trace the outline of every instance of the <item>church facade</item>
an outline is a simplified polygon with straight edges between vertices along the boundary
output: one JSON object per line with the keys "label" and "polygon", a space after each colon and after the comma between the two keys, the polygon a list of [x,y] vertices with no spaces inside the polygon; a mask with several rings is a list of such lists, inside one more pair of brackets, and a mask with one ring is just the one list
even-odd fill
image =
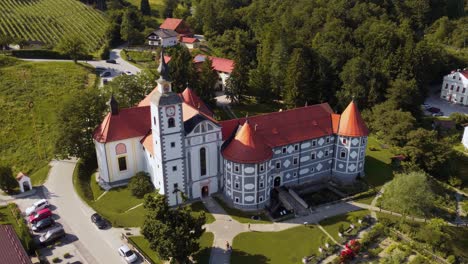
{"label": "church facade", "polygon": [[168,72],[168,67],[162,54],[159,68],[160,76],[157,87],[134,108],[118,109],[118,103],[112,98],[110,102],[111,110],[94,133],[94,138],[99,169],[99,180],[105,184],[109,184],[127,181],[139,171],[147,171],[155,187],[160,193],[167,196],[170,205],[176,205],[182,202],[181,192],[190,199],[195,199],[220,192],[236,207],[243,209],[261,209],[269,202],[271,189],[280,186],[290,186],[313,182],[325,182],[331,180],[342,183],[351,183],[358,177],[363,177],[368,130],[362,119],[355,103],[351,102],[341,115],[335,114],[327,103],[320,104],[245,118],[222,121],[217,121],[211,111],[191,89],[187,87],[182,94],[173,93]]}

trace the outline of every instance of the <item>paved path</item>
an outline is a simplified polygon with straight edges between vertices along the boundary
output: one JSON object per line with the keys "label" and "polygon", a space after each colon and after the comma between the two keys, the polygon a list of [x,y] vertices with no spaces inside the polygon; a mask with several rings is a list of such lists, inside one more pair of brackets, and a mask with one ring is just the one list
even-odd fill
{"label": "paved path", "polygon": [[86,262],[92,264],[97,263],[125,263],[123,259],[117,254],[117,249],[122,243],[119,237],[121,230],[113,228],[106,230],[99,230],[90,220],[90,215],[95,212],[81,200],[75,192],[72,180],[72,175],[76,164],[76,160],[65,160],[63,161],[55,161],[51,162],[52,167],[48,178],[43,188],[44,195],[53,205],[57,207],[54,213],[58,215],[67,233],[76,236],[77,241],[73,242]]}

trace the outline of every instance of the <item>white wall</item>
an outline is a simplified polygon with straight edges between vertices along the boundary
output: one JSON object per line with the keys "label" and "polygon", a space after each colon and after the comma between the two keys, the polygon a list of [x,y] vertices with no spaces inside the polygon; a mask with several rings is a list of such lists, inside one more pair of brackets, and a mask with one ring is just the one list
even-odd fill
{"label": "white wall", "polygon": [[102,179],[103,181],[108,182],[109,182],[109,174],[107,164],[107,160],[106,156],[105,145],[104,143],[100,143],[94,140],[97,158],[99,175]]}
{"label": "white wall", "polygon": [[468,126],[465,126],[464,131],[463,137],[462,139],[462,143],[467,151],[468,149]]}
{"label": "white wall", "polygon": [[[441,90],[441,98],[450,102],[464,105],[468,105],[468,81],[465,77],[461,72],[455,72],[444,76],[442,85]],[[453,90],[451,89],[453,85]]]}
{"label": "white wall", "polygon": [[167,47],[169,47],[177,45],[178,43],[177,37],[172,37],[168,38],[163,38],[161,44],[162,42],[162,46]]}

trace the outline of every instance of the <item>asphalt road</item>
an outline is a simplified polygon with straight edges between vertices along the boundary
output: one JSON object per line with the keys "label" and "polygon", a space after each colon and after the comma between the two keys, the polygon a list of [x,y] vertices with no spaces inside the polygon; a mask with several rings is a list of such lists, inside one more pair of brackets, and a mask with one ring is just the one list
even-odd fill
{"label": "asphalt road", "polygon": [[69,161],[54,161],[48,178],[44,186],[44,194],[50,203],[56,207],[54,213],[59,216],[67,232],[77,237],[77,241],[73,242],[86,262],[91,264],[112,263],[125,263],[124,259],[118,254],[117,250],[122,244],[120,237],[120,230],[113,228],[105,230],[100,230],[91,222],[90,216],[95,212],[81,200],[75,192],[72,180],[72,176],[76,161],[72,160]]}

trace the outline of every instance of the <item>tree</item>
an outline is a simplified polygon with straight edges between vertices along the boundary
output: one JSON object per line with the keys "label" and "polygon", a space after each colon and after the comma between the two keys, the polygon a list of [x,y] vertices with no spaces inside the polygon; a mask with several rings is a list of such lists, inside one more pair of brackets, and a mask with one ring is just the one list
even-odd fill
{"label": "tree", "polygon": [[178,0],[164,0],[163,7],[163,17],[165,18],[169,18],[173,17],[173,13],[178,4]]}
{"label": "tree", "polygon": [[149,4],[149,0],[141,0],[140,5],[140,10],[143,15],[151,15],[151,9]]}
{"label": "tree", "polygon": [[388,89],[387,90],[386,98],[390,101],[394,108],[395,109],[400,109],[403,111],[407,111],[411,112],[415,116],[419,116],[421,111],[420,106],[423,102],[424,99],[419,90],[417,83],[415,79],[408,80],[400,79],[396,79],[391,81]]}
{"label": "tree", "polygon": [[199,73],[199,81],[197,87],[196,92],[205,103],[212,105],[214,104],[214,99],[215,95],[214,91],[215,87],[218,82],[219,77],[217,73],[213,68],[211,59],[207,58],[201,65],[201,70]]}
{"label": "tree", "polygon": [[192,56],[187,48],[183,46],[180,46],[175,49],[171,57],[170,65],[169,69],[170,71],[170,75],[172,82],[173,91],[178,92],[182,92],[189,82],[192,86],[192,84],[196,78],[193,77],[196,73],[192,60]]}
{"label": "tree", "polygon": [[142,172],[139,172],[131,178],[128,187],[131,191],[134,196],[138,198],[143,198],[145,194],[152,192],[154,190],[154,186],[151,181],[150,175],[146,172],[140,171]]}
{"label": "tree", "polygon": [[18,184],[14,177],[13,178],[13,173],[11,167],[4,166],[0,166],[0,189],[6,192],[10,191],[11,190],[18,186]]}
{"label": "tree", "polygon": [[247,55],[247,51],[244,44],[243,39],[241,39],[242,33],[237,33],[235,43],[236,47],[236,55],[234,61],[234,68],[230,76],[227,81],[226,88],[226,95],[233,103],[241,104],[244,96],[248,89],[248,77],[247,73],[249,72],[249,61]]}
{"label": "tree", "polygon": [[154,80],[150,81],[148,76],[145,74],[141,75],[122,75],[115,78],[105,87],[104,96],[109,99],[112,93],[122,109],[123,108],[132,107],[139,103],[148,94],[149,94],[156,84]]}
{"label": "tree", "polygon": [[150,243],[150,248],[158,253],[161,258],[167,260],[171,258],[177,263],[188,263],[188,257],[199,250],[199,245],[198,240],[205,231],[202,227],[205,223],[205,214],[203,213],[197,216],[193,216],[190,207],[186,205],[174,208],[169,207],[166,196],[160,194],[150,195],[145,195],[144,207],[147,211],[144,223],[142,227],[141,232]]}
{"label": "tree", "polygon": [[79,58],[84,56],[87,54],[87,50],[83,41],[79,36],[75,35],[69,35],[71,36],[67,36],[63,37],[56,47],[57,50],[61,53],[70,57],[76,63]]}
{"label": "tree", "polygon": [[405,174],[399,174],[395,175],[394,179],[386,185],[384,194],[383,194],[381,203],[383,207],[399,212],[405,215],[424,215],[428,216],[430,211],[433,207],[434,198],[434,194],[429,184],[427,176],[424,172],[412,172]]}
{"label": "tree", "polygon": [[443,139],[439,139],[436,131],[431,131],[421,128],[408,133],[407,138],[407,143],[403,148],[403,152],[409,159],[409,161],[417,165],[426,172],[435,175],[443,171],[447,163],[453,155],[453,151],[450,144]]}
{"label": "tree", "polygon": [[73,156],[81,158],[92,158],[95,154],[95,148],[93,140],[93,133],[97,126],[101,123],[106,106],[105,102],[105,98],[98,94],[98,91],[94,90],[86,90],[81,92],[77,96],[68,98],[64,104],[63,108],[59,111],[57,123],[58,124],[57,137],[55,143],[55,154],[61,157],[68,157]]}
{"label": "tree", "polygon": [[273,98],[272,97],[271,80],[269,72],[267,68],[260,65],[259,67],[250,71],[249,76],[249,82],[248,84],[253,94],[256,98],[258,102],[265,103],[271,102]]}
{"label": "tree", "polygon": [[363,117],[371,131],[376,134],[378,138],[391,145],[403,147],[407,140],[407,134],[414,129],[416,120],[410,113],[394,109],[390,102],[386,102],[375,106],[370,110],[363,111]]}
{"label": "tree", "polygon": [[123,13],[121,26],[120,31],[121,38],[125,41],[128,41],[130,45],[131,44],[140,42],[142,39],[142,35],[139,31],[143,29],[142,27],[141,18],[139,12],[134,8],[126,8],[125,12]]}
{"label": "tree", "polygon": [[290,59],[287,66],[285,88],[283,92],[284,103],[286,107],[290,109],[298,107],[299,105],[303,105],[306,101],[305,94],[307,93],[307,89],[311,88],[312,81],[310,77],[310,65],[306,61],[306,56],[303,49],[297,48],[293,50],[293,51]]}

